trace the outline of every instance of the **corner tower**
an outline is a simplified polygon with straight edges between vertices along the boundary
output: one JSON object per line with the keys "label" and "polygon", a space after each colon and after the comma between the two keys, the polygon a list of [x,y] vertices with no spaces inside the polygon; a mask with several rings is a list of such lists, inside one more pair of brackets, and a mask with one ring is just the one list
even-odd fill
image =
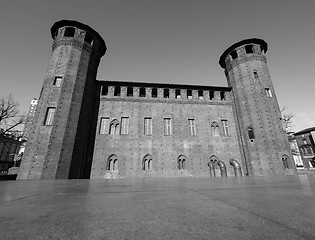
{"label": "corner tower", "polygon": [[239,143],[241,148],[243,169],[250,175],[255,176],[272,175],[295,174],[296,172],[294,163],[287,137],[282,125],[280,111],[273,86],[267,66],[267,63],[265,54],[268,48],[267,44],[264,40],[254,38],[244,40],[237,43],[228,48],[221,56],[219,62],[220,66],[225,69],[225,74],[227,78],[228,84],[232,88],[233,104],[233,109],[236,121]]}
{"label": "corner tower", "polygon": [[105,42],[97,32],[88,26],[79,22],[67,20],[62,20],[55,23],[51,29],[51,35],[54,40],[52,47],[52,52],[47,71],[40,95],[36,112],[22,162],[17,179],[54,179],[81,178],[83,175],[83,170],[88,161],[87,151],[89,127],[92,115],[93,103],[93,97],[97,72],[101,57],[105,54],[106,48]]}

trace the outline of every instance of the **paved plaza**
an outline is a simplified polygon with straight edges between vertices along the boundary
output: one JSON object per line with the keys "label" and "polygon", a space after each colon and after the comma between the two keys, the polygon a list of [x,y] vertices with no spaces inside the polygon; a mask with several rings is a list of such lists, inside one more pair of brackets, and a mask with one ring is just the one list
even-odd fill
{"label": "paved plaza", "polygon": [[298,175],[300,176],[221,178],[145,178],[94,180],[72,180],[12,181],[0,182],[0,239],[83,239],[215,239],[315,239],[315,177],[311,175]]}

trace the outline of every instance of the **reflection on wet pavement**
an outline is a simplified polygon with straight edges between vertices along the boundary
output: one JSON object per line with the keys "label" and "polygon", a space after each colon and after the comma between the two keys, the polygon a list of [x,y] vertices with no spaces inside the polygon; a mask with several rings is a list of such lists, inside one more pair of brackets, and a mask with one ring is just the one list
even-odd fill
{"label": "reflection on wet pavement", "polygon": [[311,175],[300,175],[298,176],[221,178],[144,178],[93,180],[20,181],[0,182],[0,225],[1,239],[315,239],[314,223],[315,219],[315,177]]}

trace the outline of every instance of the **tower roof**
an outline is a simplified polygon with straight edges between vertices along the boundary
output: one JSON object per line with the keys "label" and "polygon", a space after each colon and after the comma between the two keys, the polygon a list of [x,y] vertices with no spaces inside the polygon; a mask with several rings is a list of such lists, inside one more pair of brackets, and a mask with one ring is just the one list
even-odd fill
{"label": "tower roof", "polygon": [[102,57],[105,53],[106,49],[106,45],[104,39],[100,36],[98,32],[97,32],[93,29],[87,25],[79,22],[78,21],[68,20],[61,20],[59,21],[54,23],[54,24],[51,28],[51,34],[52,38],[54,38],[54,34],[58,28],[60,28],[64,26],[73,26],[91,33],[93,35],[97,37],[100,43],[100,53]]}
{"label": "tower roof", "polygon": [[246,39],[236,43],[231,46],[224,51],[219,60],[219,63],[222,68],[224,68],[226,67],[225,60],[227,55],[236,48],[241,46],[244,45],[253,43],[254,44],[259,44],[266,53],[268,49],[268,46],[266,42],[264,40],[256,38],[252,38],[250,39]]}

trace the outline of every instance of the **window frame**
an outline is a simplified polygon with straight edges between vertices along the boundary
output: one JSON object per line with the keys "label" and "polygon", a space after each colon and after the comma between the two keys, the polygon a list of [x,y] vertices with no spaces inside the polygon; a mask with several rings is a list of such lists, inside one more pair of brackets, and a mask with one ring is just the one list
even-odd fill
{"label": "window frame", "polygon": [[128,135],[129,133],[129,117],[121,117],[120,128],[120,135]]}
{"label": "window frame", "polygon": [[221,121],[223,132],[222,132],[224,137],[226,137],[230,136],[230,133],[228,124],[228,120],[226,119],[221,119]]}
{"label": "window frame", "polygon": [[270,88],[265,88],[265,93],[268,98],[272,98],[272,96],[273,96]]}
{"label": "window frame", "polygon": [[144,135],[147,136],[152,136],[153,130],[152,121],[152,117],[145,117],[144,120]]}
{"label": "window frame", "polygon": [[55,76],[53,83],[53,86],[57,87],[61,87],[63,78],[61,77],[63,76]]}
{"label": "window frame", "polygon": [[219,137],[221,136],[220,131],[220,127],[218,123],[214,121],[213,123],[212,121],[210,128],[211,132],[211,136],[214,137]]}
{"label": "window frame", "polygon": [[[45,116],[44,123],[43,125],[47,126],[51,126],[53,124],[54,116],[56,111],[56,107],[47,107],[46,113]],[[51,109],[52,111],[52,112],[50,111]]]}
{"label": "window frame", "polygon": [[171,136],[172,134],[172,119],[170,118],[164,118],[163,120],[164,132],[164,136]]}
{"label": "window frame", "polygon": [[108,134],[109,131],[108,127],[109,129],[109,117],[101,117],[100,121],[99,134],[101,135]]}
{"label": "window frame", "polygon": [[197,136],[196,123],[195,119],[193,118],[189,118],[188,121],[189,130],[190,136]]}

